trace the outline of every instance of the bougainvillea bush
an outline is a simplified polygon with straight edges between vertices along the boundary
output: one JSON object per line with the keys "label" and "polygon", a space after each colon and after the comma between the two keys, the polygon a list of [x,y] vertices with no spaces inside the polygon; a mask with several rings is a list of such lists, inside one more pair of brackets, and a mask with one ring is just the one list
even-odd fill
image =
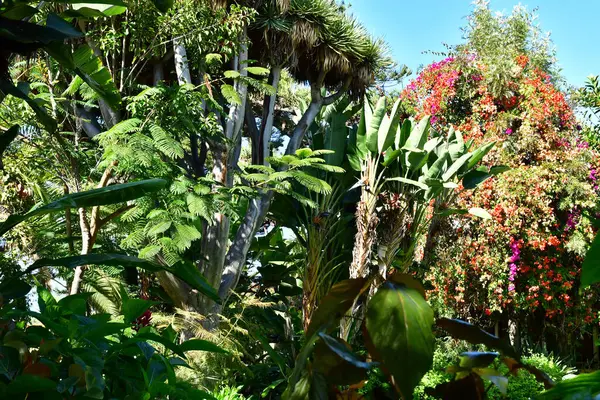
{"label": "bougainvillea bush", "polygon": [[[408,113],[431,116],[432,125],[452,125],[476,146],[488,142],[497,142],[484,161],[488,165],[504,165],[511,168],[502,174],[491,177],[484,168],[471,178],[475,181],[487,180],[475,191],[459,191],[456,205],[463,208],[480,207],[488,210],[492,218],[486,222],[462,216],[446,220],[435,233],[437,247],[427,277],[432,285],[432,297],[443,310],[456,315],[490,322],[494,320],[516,320],[529,328],[529,338],[538,345],[544,336],[541,332],[560,334],[576,332],[598,320],[593,308],[594,296],[590,290],[577,294],[581,261],[594,234],[593,221],[597,213],[598,187],[598,157],[583,138],[578,123],[553,71],[553,56],[548,44],[533,26],[531,14],[518,7],[509,17],[493,15],[485,4],[478,4],[466,32],[467,44],[455,47],[447,58],[426,67],[400,94]],[[483,36],[489,37],[489,41],[479,40]]]}

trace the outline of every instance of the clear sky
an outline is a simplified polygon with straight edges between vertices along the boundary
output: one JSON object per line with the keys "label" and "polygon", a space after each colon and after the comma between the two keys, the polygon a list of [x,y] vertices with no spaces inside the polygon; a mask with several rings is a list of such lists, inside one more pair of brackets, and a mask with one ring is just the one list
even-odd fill
{"label": "clear sky", "polygon": [[[351,10],[373,35],[383,37],[391,47],[394,59],[416,71],[419,65],[426,65],[439,58],[431,54],[422,54],[423,51],[444,51],[443,43],[456,44],[462,41],[460,27],[467,25],[465,17],[472,11],[472,0],[350,0]],[[589,74],[600,75],[600,0],[494,0],[490,0],[490,8],[494,11],[500,11],[508,15],[516,4],[521,4],[531,10],[538,6],[538,21],[543,32],[551,32],[551,37],[557,49],[558,64],[569,85],[581,86]]]}

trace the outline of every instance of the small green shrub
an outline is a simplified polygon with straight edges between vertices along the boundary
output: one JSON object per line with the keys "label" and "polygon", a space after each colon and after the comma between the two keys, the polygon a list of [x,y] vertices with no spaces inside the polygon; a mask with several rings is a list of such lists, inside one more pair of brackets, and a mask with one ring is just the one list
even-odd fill
{"label": "small green shrub", "polygon": [[[500,399],[507,398],[513,400],[527,400],[544,390],[543,384],[537,382],[534,376],[526,371],[520,370],[516,376],[509,376],[509,380],[507,396],[503,397],[496,387],[492,387],[488,393],[490,399]],[[560,382],[565,375],[576,373],[576,369],[569,366],[552,354],[548,355],[537,353],[532,353],[522,358],[524,362],[537,368],[545,372],[556,382]],[[508,374],[508,368],[503,364],[497,369],[504,374]]]}
{"label": "small green shrub", "polygon": [[[426,394],[426,389],[435,387],[439,384],[453,379],[453,375],[445,372],[449,366],[457,364],[461,353],[472,350],[484,350],[479,348],[475,349],[462,342],[449,338],[437,339],[432,368],[423,378],[419,386],[415,387],[414,399],[424,399],[429,400],[435,398]],[[498,399],[527,400],[544,390],[543,384],[539,383],[532,374],[524,370],[519,370],[516,376],[510,375],[508,369],[504,363],[497,361],[491,367],[496,368],[499,372],[508,377],[508,388],[507,397],[503,396],[494,385],[488,391],[488,399]],[[537,353],[532,353],[522,358],[524,362],[545,372],[556,382],[561,381],[565,375],[576,373],[576,370],[554,356]],[[486,385],[492,384],[486,381]]]}

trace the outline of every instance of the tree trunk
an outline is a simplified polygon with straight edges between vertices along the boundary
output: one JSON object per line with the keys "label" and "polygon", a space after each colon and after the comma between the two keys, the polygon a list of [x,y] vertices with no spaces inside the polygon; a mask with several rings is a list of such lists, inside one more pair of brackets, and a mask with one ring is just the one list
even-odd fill
{"label": "tree trunk", "polygon": [[509,338],[510,344],[514,347],[517,352],[519,352],[521,347],[521,340],[518,321],[511,319],[509,319],[508,324],[508,328]]}
{"label": "tree trunk", "polygon": [[268,164],[266,159],[270,154],[270,141],[273,127],[275,106],[277,98],[277,91],[281,75],[281,66],[275,66],[271,68],[270,83],[276,91],[273,94],[265,97],[263,108],[263,115],[261,125],[260,137],[259,141],[262,145],[260,149],[259,158],[259,163]]}
{"label": "tree trunk", "polygon": [[182,39],[178,38],[173,39],[174,54],[175,66],[177,78],[180,85],[187,84],[192,82],[190,72],[187,56],[187,53],[184,45]]}
{"label": "tree trunk", "polygon": [[[80,220],[80,225],[82,240],[82,248],[80,254],[85,255],[89,254],[90,251],[93,246],[93,240],[91,232],[89,223],[87,217],[87,211],[83,208],[78,209]],[[70,289],[70,294],[73,295],[78,293],[80,288],[83,277],[84,270],[86,269],[86,266],[78,266],[75,268],[73,280]]]}

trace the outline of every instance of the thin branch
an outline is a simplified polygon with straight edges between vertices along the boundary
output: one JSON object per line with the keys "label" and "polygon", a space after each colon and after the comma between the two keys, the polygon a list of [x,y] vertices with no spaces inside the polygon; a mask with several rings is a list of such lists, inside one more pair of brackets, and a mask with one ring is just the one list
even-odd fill
{"label": "thin branch", "polygon": [[100,219],[98,223],[97,228],[98,230],[102,228],[105,224],[114,219],[120,216],[127,211],[135,207],[135,204],[132,204],[122,207],[104,218]]}

